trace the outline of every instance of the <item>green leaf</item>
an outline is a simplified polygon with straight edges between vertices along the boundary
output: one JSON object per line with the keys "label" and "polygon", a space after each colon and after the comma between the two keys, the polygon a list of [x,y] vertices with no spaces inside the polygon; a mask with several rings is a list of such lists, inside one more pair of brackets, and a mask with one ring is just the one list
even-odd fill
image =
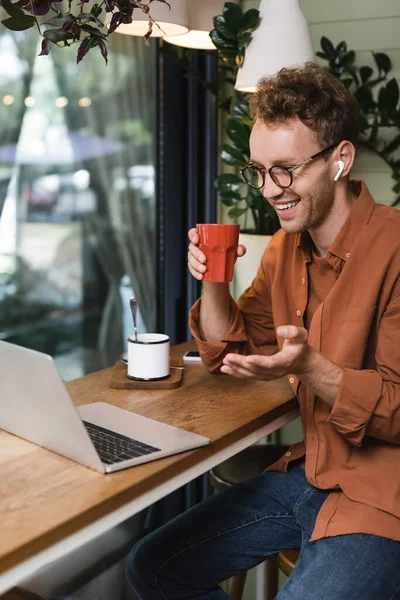
{"label": "green leaf", "polygon": [[374,59],[378,68],[380,72],[383,71],[384,73],[388,73],[391,69],[392,68],[392,64],[390,58],[384,53],[373,53]]}
{"label": "green leaf", "polygon": [[362,86],[354,94],[359,103],[362,110],[366,115],[373,105],[373,97],[372,92],[368,87]]}
{"label": "green leaf", "polygon": [[74,20],[72,16],[70,15],[66,15],[64,16],[58,16],[51,19],[42,24],[48,26],[46,25],[57,27],[61,27],[65,24],[73,21]]}
{"label": "green leaf", "polygon": [[233,2],[225,2],[223,10],[223,15],[225,19],[227,27],[231,30],[237,32],[239,24],[241,18],[243,13],[240,5]]}
{"label": "green leaf", "polygon": [[345,55],[341,62],[341,65],[345,67],[348,67],[354,63],[355,57],[355,52],[352,50]]}
{"label": "green leaf", "polygon": [[373,73],[373,69],[371,67],[367,66],[361,66],[359,72],[360,70],[360,74],[362,82],[364,83],[371,77]]}
{"label": "green leaf", "polygon": [[227,40],[227,41],[232,40],[235,42],[237,41],[237,34],[235,31],[231,31],[227,26],[224,16],[220,15],[221,16],[215,16],[213,20],[214,26],[217,31],[221,37]]}
{"label": "green leaf", "polygon": [[228,144],[222,144],[220,147],[220,155],[223,161],[232,166],[239,166],[244,167],[248,162],[248,158],[241,151],[234,147]]}
{"label": "green leaf", "polygon": [[226,127],[226,131],[228,136],[235,144],[238,148],[247,154],[249,154],[249,144],[250,130],[243,124],[235,119],[230,118],[227,122]]}
{"label": "green leaf", "polygon": [[234,117],[239,120],[244,119],[242,118],[248,119],[250,118],[249,109],[249,103],[245,101],[239,101],[233,106],[232,113],[233,117]]}
{"label": "green leaf", "polygon": [[337,56],[342,57],[347,53],[347,45],[345,41],[341,41],[337,46],[335,51]]}
{"label": "green leaf", "polygon": [[24,18],[17,18],[11,17],[1,21],[4,26],[8,29],[14,31],[23,31],[31,28],[35,26],[36,21],[34,17],[28,15],[24,15]]}
{"label": "green leaf", "polygon": [[234,48],[238,47],[231,41],[228,41],[224,38],[220,36],[220,35],[216,29],[212,29],[210,33],[210,37],[214,44],[218,49],[223,49],[227,50],[232,49],[234,50],[236,55],[236,49]]}
{"label": "green leaf", "polygon": [[327,37],[323,36],[322,35],[320,42],[322,48],[328,59],[334,61],[334,60],[336,56],[335,49],[332,43]]}
{"label": "green leaf", "polygon": [[230,207],[239,202],[243,200],[240,194],[236,192],[231,192],[229,193],[221,194],[220,197],[222,203],[226,206]]}
{"label": "green leaf", "polygon": [[61,41],[65,41],[70,40],[74,37],[72,35],[70,32],[57,30],[53,29],[49,29],[44,32],[43,36],[49,41],[55,44],[56,44]]}
{"label": "green leaf", "polygon": [[345,79],[341,80],[346,89],[349,89],[352,83],[353,83],[353,79],[351,78],[343,78]]}
{"label": "green leaf", "polygon": [[396,150],[400,147],[400,134],[398,134],[387,146],[384,152],[388,154],[393,152]]}
{"label": "green leaf", "polygon": [[255,9],[250,9],[243,14],[239,22],[238,26],[239,32],[242,32],[255,29],[258,25],[260,21],[259,10]]}
{"label": "green leaf", "polygon": [[229,173],[225,173],[218,176],[215,181],[215,185],[218,190],[221,194],[224,194],[238,191],[245,183],[243,179],[237,175]]}
{"label": "green leaf", "polygon": [[387,108],[396,109],[399,99],[399,88],[397,80],[393,77],[386,86],[386,98]]}
{"label": "green leaf", "polygon": [[247,207],[245,208],[235,208],[231,209],[228,213],[228,216],[231,218],[235,218],[239,217],[245,213],[248,210]]}
{"label": "green leaf", "polygon": [[17,19],[28,17],[32,18],[32,16],[31,15],[27,15],[22,8],[15,3],[13,3],[9,0],[1,0],[0,4],[7,12],[11,17],[15,17]]}
{"label": "green leaf", "polygon": [[251,32],[248,31],[246,32],[239,33],[238,40],[238,44],[239,48],[246,47],[247,47],[252,38],[252,36]]}
{"label": "green leaf", "polygon": [[317,56],[322,59],[325,60],[329,60],[328,56],[324,53],[319,51],[317,53],[316,51],[316,56]]}
{"label": "green leaf", "polygon": [[253,189],[252,191],[251,189],[247,197],[246,201],[249,208],[257,210],[260,210],[265,208],[265,202],[266,202],[264,198],[260,193],[256,194],[253,193]]}

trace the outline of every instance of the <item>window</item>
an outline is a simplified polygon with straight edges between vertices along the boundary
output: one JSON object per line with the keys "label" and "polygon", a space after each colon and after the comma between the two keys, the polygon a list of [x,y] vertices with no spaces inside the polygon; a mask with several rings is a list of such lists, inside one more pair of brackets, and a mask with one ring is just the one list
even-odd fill
{"label": "window", "polygon": [[156,319],[156,212],[155,208],[156,84],[155,53],[138,38],[114,34],[110,44],[108,67],[96,48],[76,66],[76,46],[52,51],[48,57],[39,57],[40,41],[35,31],[13,32],[1,29],[0,41],[0,338],[49,353],[55,357],[62,377],[67,380],[114,363],[123,352],[126,338],[132,330],[128,298],[135,293],[141,309],[139,327],[143,330],[154,330]]}

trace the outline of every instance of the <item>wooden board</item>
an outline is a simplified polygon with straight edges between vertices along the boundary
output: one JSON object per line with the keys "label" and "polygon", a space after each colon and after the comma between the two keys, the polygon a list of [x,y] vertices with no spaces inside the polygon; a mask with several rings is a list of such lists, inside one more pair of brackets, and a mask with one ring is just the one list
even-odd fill
{"label": "wooden board", "polygon": [[123,361],[119,360],[113,367],[109,384],[110,388],[123,389],[171,389],[178,388],[182,382],[184,368],[176,368],[171,366],[170,376],[169,378],[157,381],[140,381],[129,379],[127,376],[127,366]]}

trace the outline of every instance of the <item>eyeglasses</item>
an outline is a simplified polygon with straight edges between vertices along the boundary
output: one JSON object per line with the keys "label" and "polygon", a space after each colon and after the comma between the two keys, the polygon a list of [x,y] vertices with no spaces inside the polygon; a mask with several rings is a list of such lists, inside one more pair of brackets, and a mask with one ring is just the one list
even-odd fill
{"label": "eyeglasses", "polygon": [[295,170],[328,152],[338,146],[338,144],[334,144],[291,167],[285,167],[278,165],[274,165],[267,170],[260,167],[256,166],[251,162],[240,171],[244,179],[249,186],[256,189],[260,189],[264,187],[267,173],[276,185],[284,189],[289,188],[293,182],[293,178],[292,174]]}

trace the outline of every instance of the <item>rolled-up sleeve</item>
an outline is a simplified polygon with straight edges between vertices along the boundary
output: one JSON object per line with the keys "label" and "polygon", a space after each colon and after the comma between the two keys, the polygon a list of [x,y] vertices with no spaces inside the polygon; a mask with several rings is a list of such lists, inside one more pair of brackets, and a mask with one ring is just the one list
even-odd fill
{"label": "rolled-up sleeve", "polygon": [[230,353],[271,355],[278,349],[272,313],[271,296],[267,271],[267,262],[265,253],[252,285],[239,297],[237,304],[231,297],[230,312],[230,327],[220,342],[208,342],[203,339],[199,328],[201,299],[194,304],[189,313],[189,324],[191,332],[197,344],[202,359],[208,370],[215,373],[219,371],[226,354]]}
{"label": "rolled-up sleeve", "polygon": [[218,372],[222,363],[224,356],[230,352],[239,353],[243,352],[248,339],[244,324],[243,319],[235,301],[231,298],[231,320],[230,327],[228,331],[220,342],[209,342],[202,339],[199,328],[201,299],[199,299],[192,307],[189,313],[189,324],[191,332],[195,340],[202,359],[209,371],[214,372]]}
{"label": "rolled-up sleeve", "polygon": [[376,370],[362,370],[344,369],[344,375],[333,407],[328,420],[332,425],[354,445],[360,446],[365,435],[396,444],[400,444],[400,294],[394,294],[379,324],[377,343],[375,355],[377,366]]}

